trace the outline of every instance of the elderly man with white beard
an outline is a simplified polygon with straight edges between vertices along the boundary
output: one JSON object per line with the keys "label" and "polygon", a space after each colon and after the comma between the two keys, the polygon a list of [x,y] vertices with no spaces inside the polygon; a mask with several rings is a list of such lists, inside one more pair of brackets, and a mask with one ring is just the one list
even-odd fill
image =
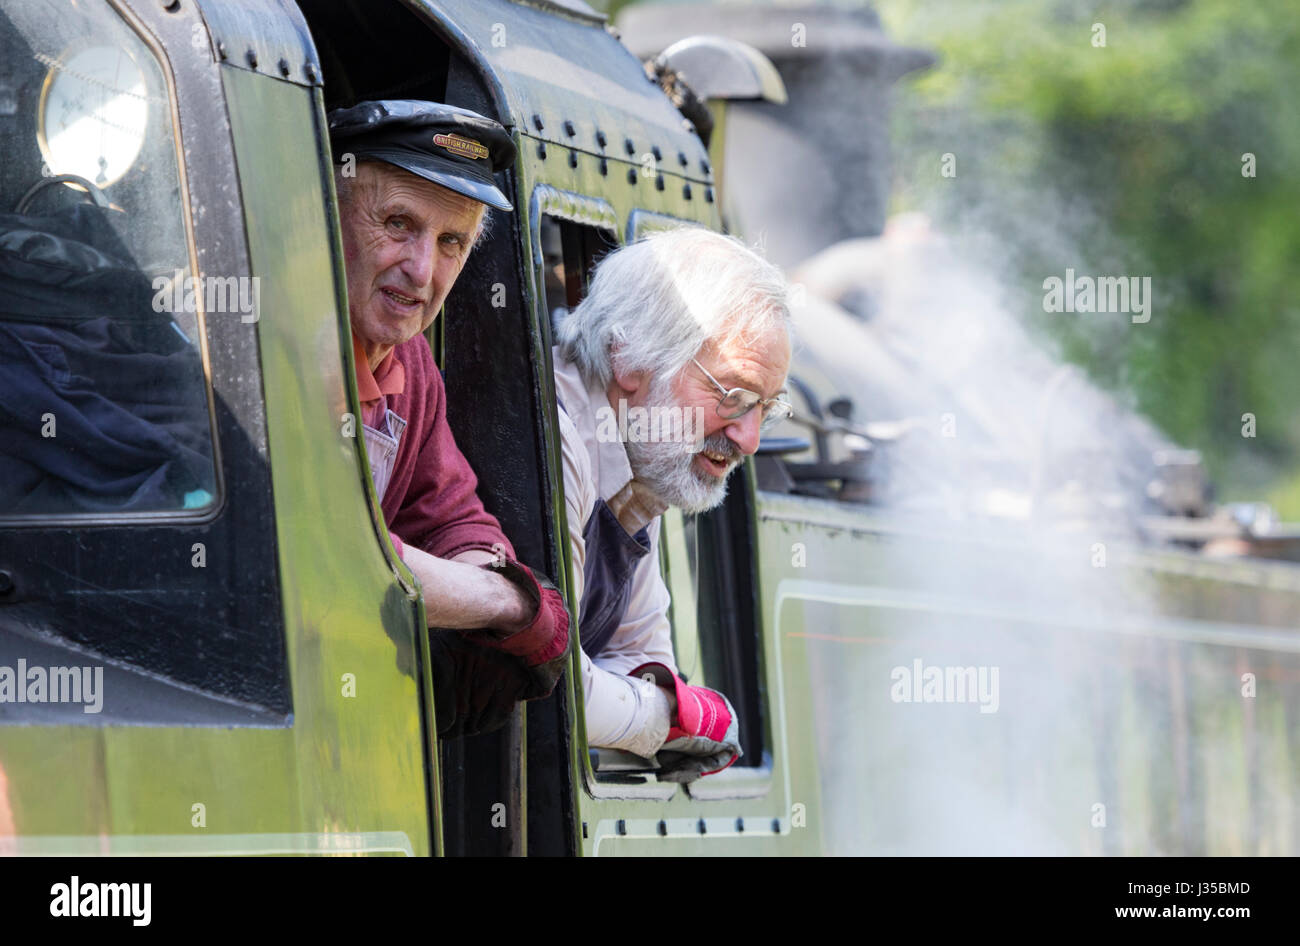
{"label": "elderly man with white beard", "polygon": [[659,762],[659,778],[683,783],[728,767],[741,754],[736,713],[725,696],[708,688],[687,685],[677,674],[667,614],[671,598],[660,571],[658,545],[662,513],[670,506],[698,514],[723,502],[728,474],[758,447],[761,433],[791,414],[784,387],[791,353],[786,282],[776,268],[734,239],[695,227],[660,232],[608,255],[598,266],[588,295],[559,326],[555,358],[567,517],[580,613],[580,634],[588,743],[593,746],[622,749]]}

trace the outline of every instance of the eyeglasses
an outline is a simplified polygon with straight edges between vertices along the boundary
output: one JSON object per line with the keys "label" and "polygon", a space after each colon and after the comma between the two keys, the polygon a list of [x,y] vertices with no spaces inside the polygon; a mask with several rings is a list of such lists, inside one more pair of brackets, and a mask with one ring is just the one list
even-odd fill
{"label": "eyeglasses", "polygon": [[755,392],[741,388],[726,389],[698,360],[693,359],[694,363],[704,374],[722,395],[718,403],[717,410],[718,415],[726,419],[736,419],[742,417],[755,407],[762,405],[762,415],[760,423],[760,431],[765,432],[770,430],[782,421],[789,418],[793,412],[792,405],[780,396],[765,399]]}

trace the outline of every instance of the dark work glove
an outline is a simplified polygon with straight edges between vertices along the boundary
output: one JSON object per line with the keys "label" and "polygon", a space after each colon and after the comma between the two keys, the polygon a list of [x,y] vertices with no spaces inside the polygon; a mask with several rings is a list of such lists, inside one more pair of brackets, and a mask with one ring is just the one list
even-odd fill
{"label": "dark work glove", "polygon": [[437,728],[439,737],[454,738],[494,731],[507,723],[520,700],[529,699],[536,690],[533,675],[520,659],[503,652],[481,646],[470,636],[451,630],[429,629],[429,637]]}
{"label": "dark work glove", "polygon": [[438,732],[444,739],[490,732],[507,723],[517,703],[549,696],[568,662],[568,612],[556,588],[544,578],[539,582],[525,566],[509,560],[502,564],[486,565],[522,589],[537,608],[535,617],[528,627],[504,639],[490,631],[455,632],[430,629],[430,643]]}

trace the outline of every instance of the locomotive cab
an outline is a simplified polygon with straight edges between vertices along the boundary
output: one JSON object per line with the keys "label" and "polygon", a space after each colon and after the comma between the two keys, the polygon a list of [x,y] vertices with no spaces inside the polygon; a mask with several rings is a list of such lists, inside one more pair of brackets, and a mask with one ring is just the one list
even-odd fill
{"label": "locomotive cab", "polygon": [[[0,0],[0,141],[0,464],[0,852],[26,854],[719,854],[975,850],[1108,853],[1294,851],[1294,818],[1257,800],[1296,794],[1295,688],[1268,686],[1236,699],[1237,678],[1293,679],[1300,572],[1285,563],[1229,562],[1112,541],[1104,572],[1091,535],[1066,535],[1045,550],[1015,533],[943,532],[864,502],[855,471],[824,451],[802,470],[780,458],[806,441],[769,442],[735,474],[726,504],[702,517],[666,513],[660,545],[676,656],[687,679],[725,691],[739,714],[745,758],[686,787],[658,780],[654,763],[589,748],[576,657],[553,697],[521,707],[507,728],[482,736],[439,742],[423,598],[389,541],[362,442],[326,109],[368,98],[424,98],[468,107],[499,120],[514,135],[519,160],[496,179],[517,210],[494,215],[428,337],[446,379],[449,423],[521,559],[571,589],[551,348],[554,323],[579,302],[603,253],[660,226],[723,227],[713,163],[695,129],[593,11],[578,0],[239,0],[110,0],[103,4]],[[914,684],[939,665],[1008,667],[1006,700],[913,709]],[[816,437],[852,433],[847,403],[820,405],[810,390],[801,411]],[[1256,751],[1199,755],[1191,736],[1228,726]],[[1089,593],[1111,574],[1144,588],[1141,600]],[[1034,579],[1055,566],[1073,576],[1065,599]],[[1100,799],[1121,817],[1103,834],[1086,820]],[[1129,722],[1145,713],[1171,722],[1148,733]],[[741,126],[724,111],[715,149]]]}
{"label": "locomotive cab", "polygon": [[[725,508],[689,521],[670,513],[661,554],[674,599],[675,646],[685,675],[728,692],[741,718],[745,759],[690,790],[656,780],[653,763],[587,749],[576,661],[552,698],[523,707],[501,732],[439,742],[419,589],[392,549],[370,478],[360,427],[326,110],[373,97],[421,98],[468,107],[501,121],[515,135],[520,160],[497,178],[517,210],[494,215],[428,337],[447,385],[449,422],[480,481],[480,494],[525,561],[569,586],[551,351],[552,322],[579,301],[601,254],[658,226],[720,226],[708,154],[699,138],[594,12],[580,3],[221,3],[116,1],[92,11],[0,4],[0,39],[20,67],[0,90],[0,131],[13,158],[0,173],[0,248],[14,295],[0,326],[30,362],[0,385],[2,420],[32,448],[5,452],[47,481],[96,459],[131,474],[110,496],[90,479],[0,509],[0,663],[101,668],[102,713],[59,702],[0,703],[0,755],[18,852],[574,853],[641,837],[718,844],[743,833],[747,815],[779,833],[787,799],[772,807],[771,711],[760,639],[753,475],[744,469]],[[96,426],[81,416],[88,399],[120,413],[132,456],[121,460],[86,439]],[[106,336],[117,348],[90,373],[57,360],[79,340],[94,350]],[[57,339],[25,303],[42,293],[61,320]],[[120,391],[127,376],[148,388],[133,401]],[[48,381],[48,403],[29,396],[37,377]],[[51,738],[68,749],[52,762],[44,757]],[[61,264],[56,279],[41,272],[50,258]]]}
{"label": "locomotive cab", "polygon": [[[473,252],[429,338],[446,376],[449,422],[479,478],[483,501],[502,523],[521,557],[569,586],[551,349],[554,324],[581,300],[595,265],[606,251],[661,227],[688,224],[720,227],[709,154],[697,135],[595,13],[580,3],[544,4],[329,4],[304,1],[300,4],[322,59],[325,107],[399,94],[472,108],[501,122],[514,133],[520,157],[502,184],[517,209],[494,214],[489,231]],[[740,764],[687,790],[655,778],[654,762],[586,746],[577,658],[556,696],[522,709],[515,723],[498,733],[439,744],[445,806],[441,820],[449,853],[566,853],[628,835],[638,816],[645,836],[663,837],[674,814],[691,846],[701,843],[700,825],[716,818],[715,841],[738,831],[736,811],[699,811],[702,797],[755,798],[768,794],[773,766],[761,668],[752,476],[747,468],[725,508],[687,521],[670,512],[662,552],[673,599],[675,649],[687,677],[727,691],[741,718],[745,755]],[[527,825],[526,833],[499,830],[502,822]],[[410,63],[428,64],[415,74]]]}
{"label": "locomotive cab", "polygon": [[[0,177],[6,337],[0,413],[5,429],[6,503],[0,511],[0,648],[6,669],[20,668],[24,697],[0,704],[0,808],[15,834],[4,842],[14,853],[436,853],[436,762],[426,753],[420,643],[421,606],[370,506],[368,471],[353,428],[359,413],[341,333],[346,317],[319,100],[319,65],[302,17],[287,5],[59,4],[0,4],[0,39],[7,53],[0,122],[8,160]],[[226,66],[237,46],[241,69]]]}

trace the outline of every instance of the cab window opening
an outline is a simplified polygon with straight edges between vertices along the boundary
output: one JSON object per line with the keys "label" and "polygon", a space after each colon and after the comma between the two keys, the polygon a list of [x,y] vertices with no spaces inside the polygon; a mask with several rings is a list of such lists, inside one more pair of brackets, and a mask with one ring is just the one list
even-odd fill
{"label": "cab window opening", "polygon": [[324,89],[326,110],[370,100],[395,99],[420,99],[437,102],[447,101],[450,50],[417,16],[400,3],[369,0],[298,0],[298,5],[309,26],[326,78]]}
{"label": "cab window opening", "polygon": [[[759,681],[757,610],[752,571],[752,547],[748,533],[747,475],[743,466],[735,475],[727,499],[721,507],[696,516],[671,507],[663,516],[659,547],[661,573],[670,593],[669,618],[675,659],[684,682],[715,688],[726,694],[738,714],[744,754],[736,766],[759,767],[764,765],[764,722]],[[568,312],[583,300],[600,259],[618,246],[610,232],[547,213],[539,219],[540,261],[548,313],[553,334]],[[634,791],[631,785],[656,794],[653,763],[615,749],[587,747],[596,783],[614,791]],[[684,221],[657,221],[662,226],[680,226]]]}
{"label": "cab window opening", "polygon": [[[666,515],[660,552],[664,577],[672,594],[671,619],[674,649],[686,682],[719,690],[727,696],[737,714],[743,754],[731,768],[760,768],[765,766],[765,715],[761,684],[759,611],[750,490],[750,464],[742,464],[732,475],[725,500],[720,506],[702,513]],[[632,231],[637,240],[658,229],[688,225],[692,222],[636,211]],[[686,601],[678,600],[683,592],[690,593]]]}
{"label": "cab window opening", "polygon": [[547,310],[553,335],[566,314],[578,305],[585,296],[594,270],[600,259],[619,245],[612,232],[567,220],[550,214],[544,214],[538,222]]}

